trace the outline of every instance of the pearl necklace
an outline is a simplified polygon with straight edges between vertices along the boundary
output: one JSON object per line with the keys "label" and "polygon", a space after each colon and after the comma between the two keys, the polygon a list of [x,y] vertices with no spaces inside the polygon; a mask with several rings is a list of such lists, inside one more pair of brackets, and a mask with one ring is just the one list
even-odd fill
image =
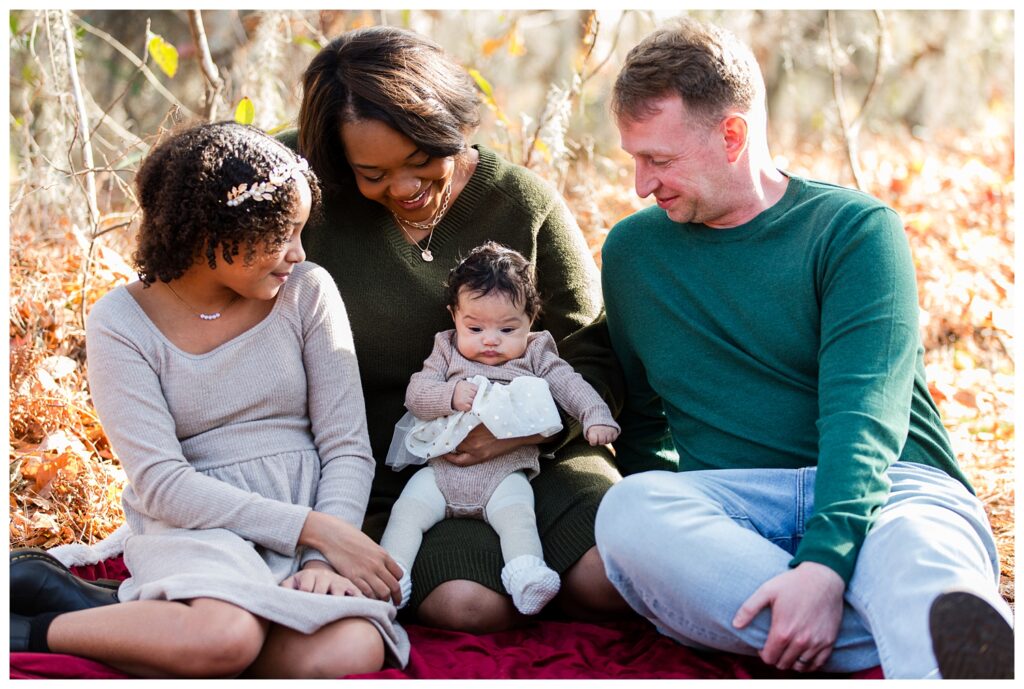
{"label": "pearl necklace", "polygon": [[429,249],[434,229],[442,220],[448,209],[453,183],[452,179],[445,189],[440,207],[431,219],[421,222],[412,221],[401,218],[396,212],[391,212],[399,227],[415,246],[420,247],[419,242],[417,242],[405,226],[420,230],[429,230],[426,246],[422,250],[420,255],[424,262],[433,262],[433,256]]}
{"label": "pearl necklace", "polygon": [[227,310],[239,297],[237,293],[218,311],[211,313],[203,313],[195,309],[178,294],[169,283],[164,283],[176,298],[201,319],[205,321],[212,321],[220,318],[223,312]]}

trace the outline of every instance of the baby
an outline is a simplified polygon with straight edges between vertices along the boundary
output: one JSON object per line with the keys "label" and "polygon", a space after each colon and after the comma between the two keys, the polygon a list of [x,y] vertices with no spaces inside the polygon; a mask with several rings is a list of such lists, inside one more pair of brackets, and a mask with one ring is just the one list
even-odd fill
{"label": "baby", "polygon": [[488,522],[499,535],[505,565],[500,578],[521,614],[536,614],[558,593],[559,575],[545,564],[534,513],[534,498],[529,482],[539,471],[539,446],[526,444],[488,461],[461,467],[444,459],[481,422],[498,438],[552,435],[562,429],[555,402],[581,423],[590,445],[609,444],[619,435],[619,426],[597,392],[559,356],[551,333],[529,330],[541,309],[529,262],[517,252],[490,241],[474,250],[448,275],[447,294],[455,329],[438,333],[422,370],[411,377],[405,403],[409,413],[398,424],[387,462],[397,469],[408,464],[428,464],[411,478],[393,508],[381,544],[405,570],[401,582],[404,604],[412,593],[411,569],[425,532],[442,519],[453,517],[477,518]]}

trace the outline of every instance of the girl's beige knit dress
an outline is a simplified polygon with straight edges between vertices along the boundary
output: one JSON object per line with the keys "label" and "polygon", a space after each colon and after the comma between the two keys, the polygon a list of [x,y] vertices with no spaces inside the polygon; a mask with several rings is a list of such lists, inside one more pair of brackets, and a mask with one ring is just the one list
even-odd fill
{"label": "girl's beige knit dress", "polygon": [[125,287],[115,289],[97,302],[86,321],[89,379],[94,405],[130,481],[122,497],[130,534],[123,554],[131,576],[119,587],[119,600],[212,598],[230,602],[268,620],[307,634],[340,618],[363,617],[379,627],[392,665],[405,666],[410,646],[391,603],[366,598],[313,594],[278,586],[310,558],[325,559],[320,553],[297,545],[300,532],[310,509],[332,514],[358,528],[364,516],[375,466],[368,440],[362,391],[347,315],[332,278],[322,269],[308,262],[297,265],[278,295],[270,314],[256,326],[205,354],[190,354],[173,345],[150,320]]}

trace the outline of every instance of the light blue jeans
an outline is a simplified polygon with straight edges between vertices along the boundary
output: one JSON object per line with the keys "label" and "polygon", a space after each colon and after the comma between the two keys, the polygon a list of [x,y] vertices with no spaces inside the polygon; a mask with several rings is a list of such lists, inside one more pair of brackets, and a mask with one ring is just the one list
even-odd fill
{"label": "light blue jeans", "polygon": [[[652,471],[627,477],[608,491],[599,508],[596,524],[597,546],[611,582],[632,608],[655,624],[660,632],[688,646],[755,656],[766,642],[771,614],[766,608],[745,629],[733,629],[731,621],[742,603],[765,581],[786,571],[814,509],[815,467],[799,469],[748,469],[683,472]],[[886,678],[939,677],[928,628],[928,611],[935,596],[949,588],[965,588],[987,600],[1012,624],[1012,611],[998,593],[998,554],[982,503],[946,472],[919,464],[898,461],[887,471],[892,483],[891,494],[865,539],[845,595],[845,609],[834,651],[822,669],[829,672],[852,672],[881,664]]]}

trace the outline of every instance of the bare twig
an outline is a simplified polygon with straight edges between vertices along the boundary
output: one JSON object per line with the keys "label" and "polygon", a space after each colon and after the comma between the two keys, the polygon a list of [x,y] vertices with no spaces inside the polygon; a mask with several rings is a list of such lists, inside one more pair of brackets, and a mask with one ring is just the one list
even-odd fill
{"label": "bare twig", "polygon": [[143,73],[146,78],[163,97],[186,113],[191,118],[197,117],[196,113],[182,103],[164,87],[153,73],[145,64],[143,60],[138,57],[130,50],[109,34],[76,17],[76,21],[88,32],[102,39],[123,55]]}
{"label": "bare twig", "polygon": [[833,85],[833,94],[841,131],[845,144],[848,165],[853,176],[855,185],[860,190],[864,189],[861,177],[856,151],[856,144],[852,137],[851,130],[843,105],[844,99],[842,79],[839,66],[836,60],[836,55],[839,51],[835,25],[835,14],[834,10],[827,10],[827,29],[829,44],[828,56]]}
{"label": "bare twig", "polygon": [[[612,42],[608,52],[604,59],[595,66],[589,73],[582,77],[581,82],[581,88],[605,66],[615,54],[622,31],[623,24],[624,22],[620,19],[616,24],[615,32],[612,38]],[[595,28],[593,45],[596,45],[597,29]]]}
{"label": "bare twig", "polygon": [[82,158],[85,167],[84,182],[84,188],[90,216],[90,223],[94,231],[99,217],[94,169],[94,163],[90,135],[89,122],[85,99],[79,78],[74,47],[74,37],[71,29],[67,10],[61,10],[60,14],[68,63],[68,75],[72,96],[76,110],[78,135],[81,139]]}
{"label": "bare twig", "polygon": [[864,115],[876,92],[881,79],[882,65],[887,37],[884,15],[878,9],[874,13],[877,26],[875,68],[868,88],[857,114],[849,121],[844,108],[844,97],[841,70],[834,57],[839,51],[836,27],[835,11],[829,10],[827,14],[827,24],[829,43],[829,65],[833,81],[833,93],[849,166],[857,189],[865,190],[858,158],[858,144],[857,139]]}
{"label": "bare twig", "polygon": [[[599,30],[599,23],[597,19],[595,10],[590,10],[585,23],[586,33],[583,38],[584,44],[589,46],[574,72],[570,85],[570,89],[568,98],[571,103],[580,94],[583,82],[582,75],[587,61],[591,55],[595,46]],[[542,130],[555,113],[555,109],[549,107],[550,103],[546,100],[542,114],[537,123],[530,144],[526,150],[524,166],[529,168],[535,148]]]}
{"label": "bare twig", "polygon": [[212,58],[203,23],[200,10],[189,10],[188,14],[191,33],[197,49],[197,58],[203,75],[207,82],[205,97],[206,118],[209,122],[215,120],[222,93],[224,89],[224,83]]}

